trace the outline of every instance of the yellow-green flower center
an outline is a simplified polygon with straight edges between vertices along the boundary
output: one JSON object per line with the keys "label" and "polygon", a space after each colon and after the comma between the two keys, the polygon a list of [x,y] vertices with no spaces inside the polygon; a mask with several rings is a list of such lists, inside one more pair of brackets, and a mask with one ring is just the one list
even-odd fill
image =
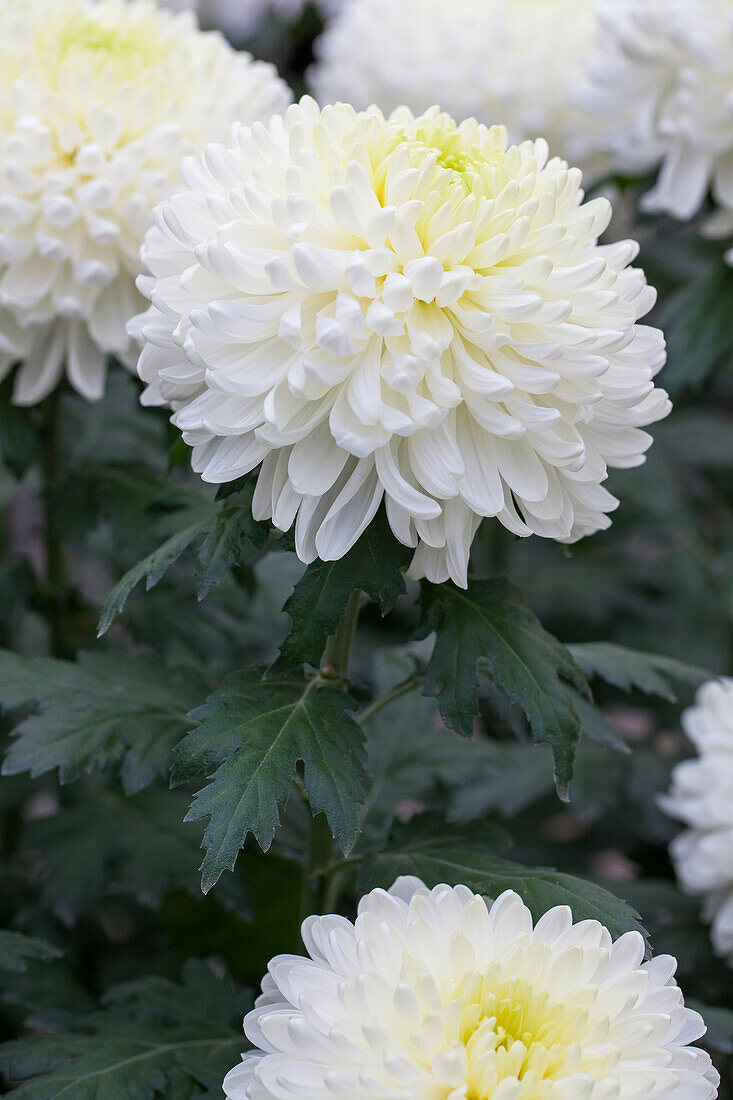
{"label": "yellow-green flower center", "polygon": [[151,28],[144,24],[127,20],[117,27],[106,24],[90,15],[79,14],[66,22],[58,41],[59,58],[65,61],[72,55],[81,56],[95,66],[113,66],[119,75],[126,71],[131,75],[140,68],[151,66],[159,56],[161,43],[149,33]]}
{"label": "yellow-green flower center", "polygon": [[582,996],[567,1004],[553,1002],[548,994],[520,978],[508,977],[495,966],[483,974],[474,973],[465,978],[455,993],[462,1006],[458,1038],[466,1050],[468,1100],[490,1100],[501,1081],[507,1078],[515,1078],[523,1083],[522,1100],[554,1100],[556,1081],[579,1071],[583,1060],[581,1042],[588,1032],[590,1012]]}

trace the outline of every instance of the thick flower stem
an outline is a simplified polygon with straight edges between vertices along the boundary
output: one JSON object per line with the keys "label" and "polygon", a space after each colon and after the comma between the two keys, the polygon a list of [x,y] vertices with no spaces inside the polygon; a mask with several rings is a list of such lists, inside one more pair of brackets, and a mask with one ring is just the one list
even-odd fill
{"label": "thick flower stem", "polygon": [[312,914],[320,914],[326,911],[325,906],[329,880],[326,871],[333,862],[333,839],[330,826],[325,814],[319,814],[310,818],[308,845],[304,867],[303,883],[301,898],[301,920]]}
{"label": "thick flower stem", "polygon": [[44,606],[51,637],[52,654],[56,657],[68,656],[68,644],[65,631],[66,575],[65,557],[59,527],[59,511],[56,497],[59,479],[58,440],[60,419],[61,391],[58,387],[47,400],[41,452],[45,574]]}
{"label": "thick flower stem", "polygon": [[[310,817],[308,845],[304,867],[301,901],[301,919],[311,914],[324,912],[327,901],[332,907],[335,903],[334,890],[329,888],[329,878],[328,869],[333,866],[334,840],[325,814],[312,815],[312,809],[304,792]],[[361,601],[361,591],[355,590],[350,597],[344,615],[334,636],[329,638],[321,665],[320,675],[322,682],[337,685],[344,685],[348,683],[349,668],[356,632]]]}

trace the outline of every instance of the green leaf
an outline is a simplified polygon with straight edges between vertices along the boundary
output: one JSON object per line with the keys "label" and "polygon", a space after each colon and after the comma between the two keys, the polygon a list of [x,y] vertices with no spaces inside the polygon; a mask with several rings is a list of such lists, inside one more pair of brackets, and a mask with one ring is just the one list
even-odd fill
{"label": "green leaf", "polygon": [[345,852],[353,845],[359,826],[359,809],[365,794],[365,750],[362,732],[351,716],[357,704],[345,693],[298,676],[274,676],[264,680],[258,669],[232,675],[192,717],[201,723],[176,749],[172,781],[185,783],[205,773],[212,781],[197,794],[187,820],[211,819],[204,838],[203,887],[205,893],[215,884],[225,869],[232,869],[248,834],[252,833],[264,851],[269,848],[279,821],[279,807],[287,801],[299,762],[304,766],[303,779],[314,814],[325,813],[333,832]]}
{"label": "green leaf", "polygon": [[157,659],[147,656],[127,660],[111,654],[82,654],[77,663],[51,659],[28,659],[0,650],[0,706],[9,711],[33,707],[38,712],[22,721],[13,731],[14,740],[3,763],[3,775],[12,775],[27,771],[35,777],[57,768],[62,784],[93,771],[118,766],[126,792],[133,793],[148,785],[156,776],[167,773],[172,748],[191,726],[186,712],[200,696],[189,678],[166,669]]}
{"label": "green leaf", "polygon": [[668,657],[635,651],[612,643],[585,643],[568,647],[571,653],[585,674],[590,678],[597,676],[614,686],[628,692],[635,688],[646,694],[659,696],[671,702],[676,702],[675,684],[680,682],[697,686],[712,678],[714,674]]}
{"label": "green leaf", "polygon": [[575,922],[592,918],[604,924],[615,938],[631,930],[644,932],[637,912],[613,894],[595,884],[551,869],[526,867],[494,855],[495,839],[491,832],[482,837],[480,826],[446,827],[441,818],[417,818],[395,832],[383,851],[370,855],[363,870],[364,885],[389,887],[399,875],[415,875],[431,887],[443,883],[450,885],[463,884],[475,892],[493,898],[510,889],[520,895],[536,920],[552,907],[562,905],[570,906]]}
{"label": "green leaf", "polygon": [[164,544],[126,573],[110,592],[103,606],[98,626],[98,637],[102,637],[109,629],[115,618],[122,612],[129,596],[138,583],[144,579],[148,591],[156,586],[168,570],[180,557],[189,546],[202,537],[206,527],[205,522],[199,522],[170,537]]}
{"label": "green leaf", "polygon": [[[21,838],[21,848],[43,867],[43,902],[67,925],[73,925],[81,914],[95,901],[112,896],[128,896],[149,907],[156,908],[170,889],[183,889],[195,897],[200,897],[197,871],[200,860],[201,831],[183,823],[188,800],[184,793],[152,788],[130,798],[114,790],[87,791],[65,804],[57,814],[26,823]],[[241,893],[236,899],[239,908],[242,904]]]}
{"label": "green leaf", "polygon": [[53,1035],[36,1034],[0,1046],[0,1066],[5,1068],[11,1081],[22,1082],[12,1094],[19,1100],[149,1100],[161,1095],[170,1100],[190,1100],[205,1090],[220,1090],[224,1074],[237,1063],[244,1041],[240,1021],[249,1001],[235,996],[226,980],[217,980],[203,963],[188,963],[180,985],[155,976],[111,990],[102,1009],[81,1020],[77,1029]]}
{"label": "green leaf", "polygon": [[229,568],[247,561],[252,552],[260,550],[266,544],[270,531],[269,525],[254,520],[251,509],[253,486],[250,481],[237,495],[236,499],[226,498],[206,533],[200,548],[195,575],[198,599],[202,600],[222,579]]}
{"label": "green leaf", "polygon": [[58,958],[60,953],[57,949],[39,940],[30,938],[19,933],[11,931],[0,930],[0,970],[22,972],[26,970],[27,960],[33,959],[44,961]]}
{"label": "green leaf", "polygon": [[317,561],[309,566],[284,608],[291,618],[291,629],[281,648],[277,667],[294,667],[306,664],[318,667],[328,639],[336,632],[351,595],[356,589],[366,593],[380,608],[383,615],[388,613],[405,590],[404,570],[409,562],[409,552],[396,541],[384,522],[374,521],[347,555],[335,562]]}
{"label": "green leaf", "polygon": [[733,277],[723,261],[713,264],[702,278],[688,278],[676,293],[669,295],[657,320],[667,339],[668,361],[664,374],[664,385],[673,395],[687,388],[699,389],[713,371],[718,363],[733,350],[733,336],[731,332],[730,319],[733,308]]}
{"label": "green leaf", "polygon": [[536,741],[552,745],[557,785],[562,797],[567,797],[581,725],[568,685],[587,697],[591,696],[583,673],[568,650],[544,630],[518,591],[504,579],[474,582],[466,592],[451,584],[423,586],[423,619],[419,637],[436,632],[435,647],[427,669],[425,694],[437,696],[441,714],[448,727],[470,737],[478,707],[481,675],[486,675],[526,716]]}

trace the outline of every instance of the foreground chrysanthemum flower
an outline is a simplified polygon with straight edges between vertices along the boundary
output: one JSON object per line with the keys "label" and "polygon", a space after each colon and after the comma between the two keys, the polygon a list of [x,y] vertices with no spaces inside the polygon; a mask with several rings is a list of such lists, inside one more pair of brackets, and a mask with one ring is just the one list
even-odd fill
{"label": "foreground chrysanthemum flower", "polygon": [[573,925],[571,911],[563,906],[548,911],[535,925],[520,897],[509,891],[491,906],[465,887],[439,886],[430,891],[417,879],[400,879],[388,893],[377,889],[362,899],[355,925],[340,916],[310,917],[302,927],[309,959],[286,955],[273,959],[254,1010],[244,1019],[245,1034],[255,1047],[225,1079],[224,1090],[231,1100],[297,1100],[301,1098],[470,1100],[709,1100],[717,1095],[718,1076],[707,1054],[689,1045],[706,1032],[701,1016],[686,1008],[674,977],[677,961],[666,955],[645,963],[643,937],[632,931],[614,942],[606,928],[592,920]]}
{"label": "foreground chrysanthemum flower", "polygon": [[682,721],[685,732],[698,750],[698,757],[681,763],[674,769],[672,787],[662,804],[666,811],[689,826],[671,844],[671,854],[681,886],[689,893],[703,897],[705,918],[712,922],[712,940],[716,951],[733,963],[733,680],[709,682],[700,690],[695,706],[686,711]]}
{"label": "foreground chrysanthemum flower", "polygon": [[52,390],[66,369],[71,383],[88,400],[102,396],[108,354],[135,365],[125,324],[142,307],[133,282],[140,269],[139,250],[155,205],[180,185],[180,161],[185,154],[199,151],[210,141],[225,138],[235,118],[250,122],[286,108],[290,95],[271,67],[234,53],[219,35],[198,32],[192,15],[164,12],[148,0],[0,0],[0,376],[21,360],[13,397],[20,404],[34,404]]}
{"label": "foreground chrysanthemum flower", "polygon": [[316,45],[318,61],[309,74],[311,90],[321,103],[343,100],[361,109],[376,103],[385,113],[405,104],[418,113],[437,103],[459,120],[471,116],[486,124],[505,123],[512,141],[545,137],[553,154],[577,157],[579,151],[573,91],[580,82],[592,40],[598,0],[349,0]]}
{"label": "foreground chrysanthemum flower", "polygon": [[608,526],[615,499],[601,486],[609,466],[636,466],[652,440],[640,428],[666,415],[669,399],[651,381],[665,359],[662,333],[636,324],[655,301],[641,271],[628,266],[638,252],[634,242],[598,246],[612,211],[603,198],[584,204],[580,172],[548,157],[546,142],[507,147],[505,130],[466,122],[459,126],[436,108],[417,119],[405,108],[386,120],[376,108],[360,114],[344,104],[323,109],[307,98],[270,124],[238,129],[233,149],[214,145],[184,168],[189,190],[160,207],[143,252],[152,274],[138,283],[153,305],[133,326],[145,345],[139,364],[148,403],[169,403],[204,481],[219,483],[237,479],[262,463],[254,499],[255,514],[286,531],[295,523],[296,550],[303,561],[339,559],[354,545],[383,502],[395,537],[416,550],[412,573],[465,585],[470,546],[482,517],[496,517],[514,533],[572,540]]}
{"label": "foreground chrysanthemum flower", "polygon": [[733,11],[728,0],[602,0],[599,16],[600,34],[582,99],[589,111],[587,134],[620,171],[647,172],[662,165],[655,187],[644,198],[645,208],[687,219],[698,213],[711,187],[721,211],[707,226],[712,235],[727,237],[733,230]]}

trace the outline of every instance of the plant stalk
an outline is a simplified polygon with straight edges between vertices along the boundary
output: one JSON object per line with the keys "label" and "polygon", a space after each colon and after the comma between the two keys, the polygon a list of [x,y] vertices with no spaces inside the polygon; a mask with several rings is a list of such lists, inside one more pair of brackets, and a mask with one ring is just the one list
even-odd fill
{"label": "plant stalk", "polygon": [[[334,840],[325,814],[321,813],[314,816],[305,791],[303,792],[310,818],[308,845],[304,864],[301,900],[301,920],[314,913],[322,913],[335,906],[338,900],[338,891],[329,870],[333,866]],[[342,619],[336,632],[328,641],[321,665],[320,675],[322,682],[338,686],[348,684],[349,669],[358,622],[362,593],[356,589],[351,595]]]}
{"label": "plant stalk", "polygon": [[51,646],[54,657],[68,657],[70,648],[66,637],[65,624],[65,608],[67,596],[67,582],[65,557],[59,525],[59,510],[56,496],[60,479],[59,462],[59,435],[62,389],[58,386],[49,397],[47,402],[41,450],[43,519],[45,572],[44,604],[51,637]]}

